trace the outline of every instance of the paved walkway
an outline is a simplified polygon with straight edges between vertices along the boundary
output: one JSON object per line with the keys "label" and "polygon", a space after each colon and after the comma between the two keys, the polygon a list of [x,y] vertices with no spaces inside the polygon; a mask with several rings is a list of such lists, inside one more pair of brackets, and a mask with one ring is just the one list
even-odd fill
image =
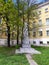
{"label": "paved walkway", "polygon": [[26,54],[26,58],[27,58],[29,63],[31,64],[29,65],[38,65],[32,58],[30,54]]}

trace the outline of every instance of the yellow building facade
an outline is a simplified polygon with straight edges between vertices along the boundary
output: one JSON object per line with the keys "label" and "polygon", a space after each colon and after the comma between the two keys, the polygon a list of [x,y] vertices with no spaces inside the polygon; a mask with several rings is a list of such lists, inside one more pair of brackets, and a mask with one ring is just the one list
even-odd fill
{"label": "yellow building facade", "polygon": [[[31,39],[32,37],[31,42],[32,40],[33,44],[38,44],[36,45],[43,44],[49,44],[49,1],[38,5],[38,10],[37,8],[39,16],[37,22],[33,22],[33,26],[35,23],[35,26],[37,27],[33,27],[33,32],[32,30],[33,37],[31,34]],[[38,26],[36,26],[36,25],[37,25]]]}
{"label": "yellow building facade", "polygon": [[[37,9],[38,15],[39,15],[38,18],[36,21],[31,21],[32,24],[30,25],[32,27],[32,31],[29,32],[32,34],[30,35],[30,43],[35,44],[35,45],[40,45],[40,44],[49,44],[49,1],[38,5],[38,9]],[[4,45],[4,44],[7,44],[7,40],[6,39],[7,39],[7,36],[5,32],[4,34],[1,33],[0,35],[0,45]],[[4,25],[4,23],[3,23],[3,27],[2,28],[6,28],[6,25]],[[16,44],[16,39],[15,41],[14,44]],[[0,21],[1,21],[1,20]],[[5,27],[4,26],[5,26]],[[11,43],[12,43],[12,42]]]}

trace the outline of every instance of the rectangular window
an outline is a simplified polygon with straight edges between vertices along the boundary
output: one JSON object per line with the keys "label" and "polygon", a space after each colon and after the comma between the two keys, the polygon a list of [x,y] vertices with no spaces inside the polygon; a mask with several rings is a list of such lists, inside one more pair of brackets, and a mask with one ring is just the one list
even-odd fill
{"label": "rectangular window", "polygon": [[39,36],[42,36],[42,31],[39,31]]}
{"label": "rectangular window", "polygon": [[35,40],[34,42],[33,40],[33,44],[36,44]]}
{"label": "rectangular window", "polygon": [[45,11],[45,13],[48,12],[48,8],[46,8]]}
{"label": "rectangular window", "polygon": [[46,21],[46,25],[49,25],[49,18],[47,18]]}
{"label": "rectangular window", "polygon": [[1,17],[0,19],[0,24],[1,22]]}
{"label": "rectangular window", "polygon": [[47,32],[47,36],[49,36],[49,30],[45,31]]}
{"label": "rectangular window", "polygon": [[36,22],[33,22],[34,27],[36,24]]}
{"label": "rectangular window", "polygon": [[47,41],[47,44],[49,44],[49,41]]}
{"label": "rectangular window", "polygon": [[33,37],[36,37],[36,32],[33,32]]}
{"label": "rectangular window", "polygon": [[43,41],[40,41],[40,44],[43,44]]}
{"label": "rectangular window", "polygon": [[33,28],[37,27],[36,26],[36,24],[35,20],[32,24]]}
{"label": "rectangular window", "polygon": [[41,11],[39,11],[39,16],[41,13]]}
{"label": "rectangular window", "polygon": [[39,23],[38,23],[40,27],[42,24],[42,20],[39,20]]}

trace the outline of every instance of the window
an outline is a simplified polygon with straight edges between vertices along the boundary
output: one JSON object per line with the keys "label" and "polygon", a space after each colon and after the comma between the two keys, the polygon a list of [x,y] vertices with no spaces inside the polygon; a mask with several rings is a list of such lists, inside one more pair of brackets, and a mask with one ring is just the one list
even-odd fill
{"label": "window", "polygon": [[40,41],[40,44],[43,44],[43,41]]}
{"label": "window", "polygon": [[33,40],[33,44],[36,44],[35,40],[34,42]]}
{"label": "window", "polygon": [[39,36],[42,36],[42,31],[39,31]]}
{"label": "window", "polygon": [[49,25],[49,18],[47,18],[46,21],[46,25]]}
{"label": "window", "polygon": [[2,29],[0,29],[0,35],[2,35]]}
{"label": "window", "polygon": [[48,12],[48,8],[46,8],[45,11],[45,13]]}
{"label": "window", "polygon": [[41,13],[41,11],[39,11],[39,16]]}
{"label": "window", "polygon": [[49,44],[49,41],[47,41],[47,44]]}
{"label": "window", "polygon": [[49,30],[45,31],[47,32],[47,36],[49,36]]}
{"label": "window", "polygon": [[32,27],[36,27],[36,22],[34,21],[32,25],[34,26]]}
{"label": "window", "polygon": [[42,20],[39,20],[39,26],[43,25],[42,24]]}
{"label": "window", "polygon": [[33,25],[37,24],[35,23],[37,22],[33,22]]}
{"label": "window", "polygon": [[36,32],[33,32],[33,37],[37,36],[36,35]]}
{"label": "window", "polygon": [[1,22],[1,17],[0,19],[0,24]]}
{"label": "window", "polygon": [[8,36],[7,32],[5,32],[5,36]]}

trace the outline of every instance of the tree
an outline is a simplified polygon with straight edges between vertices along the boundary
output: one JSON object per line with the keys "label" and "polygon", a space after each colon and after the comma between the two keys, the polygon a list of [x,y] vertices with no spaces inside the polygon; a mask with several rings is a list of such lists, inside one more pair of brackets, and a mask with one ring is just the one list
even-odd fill
{"label": "tree", "polygon": [[[22,1],[22,0],[16,0],[16,3],[13,3],[13,1],[12,0],[0,0],[0,15],[5,21],[6,22],[6,27],[7,27],[7,40],[8,40],[8,47],[10,47],[10,35],[12,31],[12,36],[13,36],[13,31],[17,31],[17,44],[19,44],[19,36],[21,35],[21,40],[23,40],[23,28],[24,28],[24,23],[26,19],[28,24],[28,31],[29,31],[30,28],[29,26],[30,25],[30,22],[29,21],[30,21],[30,17],[31,19],[34,19],[34,17],[36,16],[36,14],[34,10],[36,9],[36,7],[34,3],[35,3],[35,0],[32,0],[32,2],[30,0],[25,0],[25,1],[24,0]],[[29,32],[28,32],[28,35],[29,35]],[[22,41],[21,43],[23,43]],[[20,30],[22,30],[20,31]],[[14,29],[15,29],[15,30]],[[21,33],[20,33],[21,32]]]}
{"label": "tree", "polygon": [[19,37],[21,34],[22,30],[21,30],[23,26],[22,18],[23,14],[22,9],[23,11],[23,7],[22,2],[21,0],[16,0],[16,7],[18,12],[17,19],[17,44],[19,44]]}
{"label": "tree", "polygon": [[[33,19],[34,17],[35,15],[36,17],[36,13],[38,13],[33,11],[35,10],[37,6],[35,6],[35,0],[34,1],[32,0],[32,2],[29,0],[24,0],[26,1],[22,0],[15,0],[17,1],[16,5],[18,6],[16,6],[18,11],[18,17],[17,15],[18,19],[17,25],[18,24],[17,27],[17,42],[19,45],[19,40],[18,42],[19,38],[20,32],[19,34],[20,30],[19,32],[19,27],[21,27],[20,24],[19,26],[18,22],[24,24],[22,26],[22,30],[20,31],[22,32],[21,39],[21,45],[23,42],[22,43],[23,40],[23,31],[25,20],[27,19],[28,26],[28,30],[29,32],[30,28],[29,26],[30,24],[29,20],[30,22],[30,18]],[[31,33],[28,32],[28,35],[31,36],[29,34]],[[20,16],[20,12],[21,10],[21,14]],[[21,6],[20,7],[20,5],[21,5]],[[32,14],[33,14],[33,15],[32,16]],[[20,20],[21,20],[21,21],[20,22]]]}
{"label": "tree", "polygon": [[28,25],[28,35],[30,38],[30,31],[29,33],[30,29],[30,23],[33,24],[29,21],[32,20],[34,21],[37,17],[38,16],[37,12],[36,8],[37,10],[37,3],[36,5],[37,0],[27,0],[27,19],[28,23],[27,21]]}
{"label": "tree", "polygon": [[26,5],[26,1],[23,0],[21,1],[22,5],[22,24],[23,22],[22,31],[21,40],[21,44],[23,44],[23,33],[24,25],[26,18],[25,20],[26,13],[25,15],[26,11],[26,8],[25,10]]}
{"label": "tree", "polygon": [[31,0],[33,1],[29,0],[24,0],[26,1],[23,0],[22,5],[23,5],[22,12],[23,13],[22,17],[23,21],[22,34],[22,40],[21,38],[22,42],[20,43],[23,43],[23,30],[25,21],[27,21],[28,27],[28,37],[30,37],[30,29],[32,32],[32,29],[30,28],[30,24],[33,24],[29,21],[31,20],[35,21],[35,20],[37,17],[38,16],[37,12],[36,8],[37,10],[37,4],[35,4],[36,2],[36,0]]}
{"label": "tree", "polygon": [[19,17],[19,0],[17,0],[17,7],[18,13],[17,18],[18,16],[17,23],[17,44],[19,44],[19,20],[20,22]]}
{"label": "tree", "polygon": [[1,3],[0,8],[0,13],[1,17],[5,20],[7,28],[7,37],[8,47],[10,47],[10,24],[12,21],[12,25],[13,23],[15,20],[14,21],[15,17],[16,16],[12,16],[16,13],[17,13],[15,10],[14,4],[12,0],[0,0],[0,5]]}

